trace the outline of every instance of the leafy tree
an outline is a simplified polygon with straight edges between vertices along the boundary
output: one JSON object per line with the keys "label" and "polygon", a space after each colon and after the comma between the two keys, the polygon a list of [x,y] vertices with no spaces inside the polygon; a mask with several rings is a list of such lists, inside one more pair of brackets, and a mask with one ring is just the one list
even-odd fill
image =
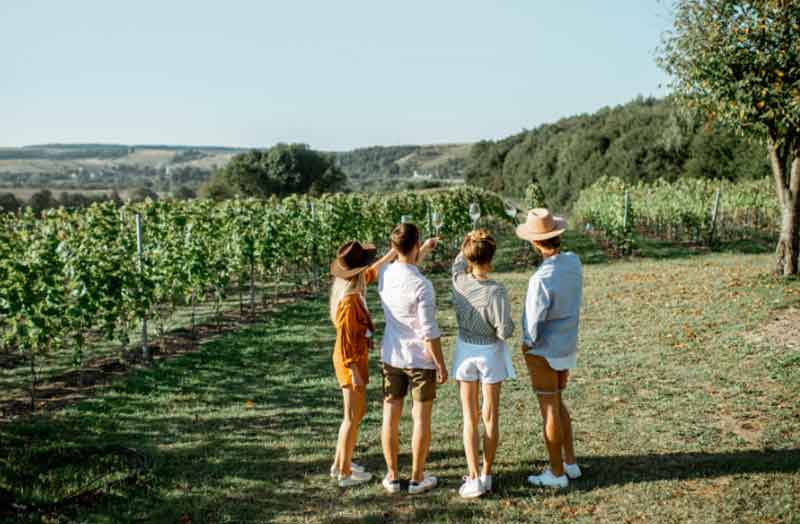
{"label": "leafy tree", "polygon": [[145,187],[141,187],[132,191],[129,196],[130,200],[134,202],[140,202],[144,201],[148,199],[155,201],[159,200],[158,194],[151,189]]}
{"label": "leafy tree", "polygon": [[532,209],[545,207],[545,198],[544,193],[538,183],[532,181],[527,187],[525,193],[525,200],[524,202],[528,209]]}
{"label": "leafy tree", "polygon": [[209,199],[217,201],[226,200],[235,197],[235,191],[222,176],[213,176],[201,185],[198,191],[198,196],[203,199]]}
{"label": "leafy tree", "polygon": [[174,193],[175,198],[182,200],[188,200],[193,199],[197,197],[197,192],[193,189],[187,186],[180,186]]}
{"label": "leafy tree", "polygon": [[31,196],[28,204],[36,215],[40,215],[43,211],[57,206],[57,202],[53,196],[51,191],[46,189],[37,192],[32,195]]}
{"label": "leafy tree", "polygon": [[279,144],[266,150],[253,150],[234,156],[227,165],[213,176],[213,185],[224,181],[236,194],[265,198],[272,195],[283,196],[298,193],[309,193],[316,195],[341,189],[346,182],[346,176],[335,164],[333,157],[313,150],[303,144]]}
{"label": "leafy tree", "polygon": [[766,143],[778,198],[783,211],[782,229],[776,252],[776,270],[785,275],[798,274],[798,253],[800,249],[800,3],[795,0],[676,0],[674,27],[664,38],[659,64],[673,77],[672,87],[685,104],[701,112],[709,122],[718,122],[753,140]]}
{"label": "leafy tree", "polygon": [[19,201],[13,193],[2,193],[0,196],[0,212],[16,213],[22,206],[22,202]]}

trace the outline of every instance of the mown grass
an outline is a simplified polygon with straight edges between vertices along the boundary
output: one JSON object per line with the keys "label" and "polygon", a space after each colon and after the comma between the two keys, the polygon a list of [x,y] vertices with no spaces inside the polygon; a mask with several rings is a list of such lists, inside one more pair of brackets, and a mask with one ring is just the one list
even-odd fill
{"label": "mown grass", "polygon": [[[686,258],[587,264],[579,364],[566,395],[575,421],[577,448],[586,476],[561,493],[526,486],[525,476],[546,464],[537,411],[520,356],[514,355],[521,380],[505,383],[502,400],[502,438],[496,471],[497,493],[472,501],[462,501],[456,492],[466,468],[461,445],[461,419],[454,382],[441,387],[435,404],[430,472],[440,477],[442,487],[424,496],[386,495],[378,482],[350,490],[339,489],[328,476],[342,406],[329,359],[335,335],[327,322],[325,298],[297,301],[261,324],[204,344],[199,351],[139,371],[93,398],[54,414],[31,417],[0,426],[0,485],[23,504],[46,503],[74,494],[96,478],[97,489],[69,505],[0,518],[13,522],[283,522],[287,523],[416,522],[797,522],[800,511],[800,405],[800,347],[761,336],[776,311],[800,306],[800,282],[781,282],[768,277],[769,256],[713,254]],[[380,446],[381,395],[378,359],[372,358],[367,412],[355,457],[379,477],[385,472]],[[456,328],[446,277],[436,278],[447,359],[451,356]],[[497,273],[510,290],[517,317],[529,272]],[[410,426],[406,413],[401,431],[401,467],[408,475]],[[375,292],[370,290],[370,307],[380,326],[382,319]]]}

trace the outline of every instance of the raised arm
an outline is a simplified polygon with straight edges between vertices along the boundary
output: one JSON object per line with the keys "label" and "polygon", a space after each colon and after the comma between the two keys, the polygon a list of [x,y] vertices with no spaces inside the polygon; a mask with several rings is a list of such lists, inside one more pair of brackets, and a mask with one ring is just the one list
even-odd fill
{"label": "raised arm", "polygon": [[394,248],[391,248],[384,256],[374,262],[365,273],[366,283],[369,285],[376,281],[379,273],[383,266],[397,258],[397,253]]}
{"label": "raised arm", "polygon": [[370,269],[374,269],[375,271],[379,271],[387,263],[391,262],[397,258],[397,253],[395,249],[391,248],[385,255],[374,262],[370,267]]}
{"label": "raised arm", "polygon": [[456,257],[451,268],[451,273],[453,277],[466,273],[468,265],[467,261],[463,253],[460,251]]}
{"label": "raised arm", "polygon": [[419,264],[422,262],[429,252],[436,248],[438,241],[438,237],[431,237],[424,242],[420,249],[419,255],[416,263]]}

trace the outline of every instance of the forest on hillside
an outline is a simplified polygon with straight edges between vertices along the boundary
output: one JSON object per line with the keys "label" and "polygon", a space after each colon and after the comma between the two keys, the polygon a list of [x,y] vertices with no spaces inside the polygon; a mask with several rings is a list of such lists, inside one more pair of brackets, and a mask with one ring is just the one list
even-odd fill
{"label": "forest on hillside", "polygon": [[465,174],[468,183],[511,196],[522,197],[529,182],[538,182],[549,206],[559,209],[569,208],[581,190],[605,175],[618,177],[628,182],[662,180],[673,181],[681,177],[735,180],[759,178],[770,174],[765,146],[747,140],[676,108],[669,99],[640,98],[621,106],[601,109],[595,113],[574,116],[496,141],[481,141],[473,145],[466,161]]}

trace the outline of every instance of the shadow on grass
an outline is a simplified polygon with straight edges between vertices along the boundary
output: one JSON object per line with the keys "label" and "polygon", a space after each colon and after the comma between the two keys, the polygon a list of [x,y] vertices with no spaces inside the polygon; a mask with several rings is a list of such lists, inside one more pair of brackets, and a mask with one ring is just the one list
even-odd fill
{"label": "shadow on grass", "polygon": [[[682,452],[640,455],[596,456],[579,457],[584,477],[570,483],[570,490],[585,491],[633,483],[712,478],[734,475],[772,473],[800,473],[800,449],[775,449],[773,450],[752,450],[716,453],[712,452]],[[520,469],[500,480],[501,495],[505,486],[514,493],[518,491],[517,486],[527,486],[527,476],[531,473],[529,469]]]}
{"label": "shadow on grass", "polygon": [[[341,403],[333,378],[330,353],[334,340],[324,301],[301,300],[283,309],[264,325],[247,327],[236,334],[206,343],[199,351],[140,370],[110,388],[101,396],[89,399],[54,415],[25,417],[0,426],[0,495],[0,514],[14,515],[22,522],[33,521],[59,507],[57,519],[93,521],[97,517],[114,515],[114,522],[176,522],[186,515],[192,522],[270,520],[280,514],[298,512],[303,504],[304,476],[325,471],[329,465],[328,451],[339,423]],[[147,456],[147,470],[133,482],[115,486],[111,480],[127,475],[125,463],[95,456],[81,461],[82,452],[111,444]],[[308,458],[325,450],[325,460]]]}

